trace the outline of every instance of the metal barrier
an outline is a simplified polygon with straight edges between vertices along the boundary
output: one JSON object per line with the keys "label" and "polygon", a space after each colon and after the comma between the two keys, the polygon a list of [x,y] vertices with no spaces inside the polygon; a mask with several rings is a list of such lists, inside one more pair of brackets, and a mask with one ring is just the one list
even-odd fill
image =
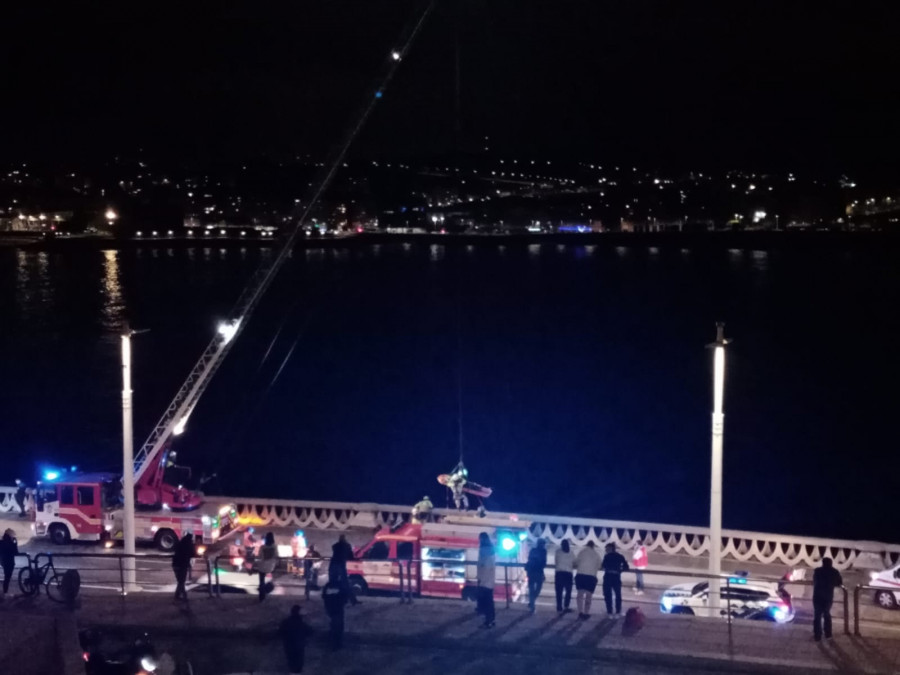
{"label": "metal barrier", "polygon": [[[128,595],[131,590],[125,580],[125,566],[123,561],[130,558],[135,560],[135,571],[137,575],[141,573],[158,573],[165,576],[167,580],[136,579],[136,587],[168,586],[174,584],[169,566],[172,559],[171,555],[155,554],[128,554],[111,552],[105,553],[55,553],[41,552],[32,556],[26,553],[20,553],[20,556],[26,557],[29,568],[40,567],[44,559],[56,570],[76,569],[81,577],[87,579],[87,584],[82,583],[82,588],[90,588],[92,582],[112,584],[109,590],[115,590],[123,597]],[[207,594],[212,598],[211,561],[206,556],[195,556],[193,560],[200,563],[207,571]],[[70,560],[97,560],[106,562],[115,561],[114,565],[91,567],[87,568],[65,563]],[[162,568],[141,567],[141,561],[164,561],[169,564]]]}
{"label": "metal barrier", "polygon": [[[843,585],[835,588],[840,589],[842,596],[842,603],[843,607],[842,614],[844,633],[850,636],[850,611],[849,590]],[[784,581],[784,585],[790,585],[814,587],[814,581],[800,580],[794,581]],[[853,621],[858,624],[858,611]],[[854,603],[854,608],[856,611],[856,606]]]}
{"label": "metal barrier", "polygon": [[[477,561],[462,561],[454,559],[423,559],[389,558],[377,561],[395,565],[390,576],[396,576],[397,584],[394,591],[399,593],[401,604],[412,604],[415,591],[414,586],[418,587],[418,580],[412,566],[416,564],[420,566],[424,563],[463,566],[478,565]],[[723,617],[731,634],[733,621],[737,617],[732,602],[735,574],[723,574],[718,577],[722,583],[722,600],[725,604]],[[495,566],[503,568],[503,579],[505,599],[508,609],[514,601],[512,594],[513,586],[525,577],[521,573],[518,579],[511,580],[509,570],[518,569],[524,572],[525,563],[500,561]],[[708,572],[698,572],[652,571],[643,569],[644,577],[676,578],[707,581],[713,578]],[[280,587],[301,589],[308,600],[312,591],[318,587],[317,579],[312,579],[310,574],[304,574],[304,578],[294,583],[282,576],[277,580]],[[212,594],[219,598],[222,594],[219,570],[221,561],[232,558],[230,555],[219,555],[212,561],[215,577],[215,590]],[[752,581],[766,582],[778,585],[811,586],[812,582],[802,580],[794,581],[772,578],[750,577]],[[847,589],[842,586],[844,632],[849,634],[849,605]],[[330,563],[330,556],[311,559],[300,558],[294,559],[295,563],[309,561],[320,565]],[[353,586],[353,575],[348,575],[348,585]],[[549,564],[545,569],[553,572],[554,566]],[[633,574],[635,570],[627,570],[624,574]],[[461,594],[460,599],[467,599],[467,594]],[[279,558],[279,564],[289,559]]]}
{"label": "metal barrier", "polygon": [[[893,589],[867,584],[859,584],[855,586],[853,593],[854,619],[854,635],[861,636],[860,625],[860,591],[873,591],[877,592],[881,591],[893,593]],[[884,611],[890,611],[888,608]],[[897,590],[900,591],[900,586]]]}
{"label": "metal barrier", "polygon": [[[37,568],[45,560],[52,562],[55,570],[76,569],[83,575],[114,578],[116,583],[113,589],[123,596],[130,594],[125,579],[125,560],[132,557],[135,561],[136,572],[154,572],[164,575],[171,574],[167,568],[142,567],[140,562],[161,561],[171,564],[172,556],[159,554],[133,555],[113,552],[101,553],[39,553],[34,555],[24,552],[18,556],[25,559],[28,568]],[[463,561],[451,559],[403,559],[393,558],[380,561],[396,564],[400,602],[412,605],[414,593],[419,593],[417,573],[412,569],[415,563],[420,571],[422,563],[472,566],[478,561]],[[209,597],[221,597],[220,561],[233,557],[225,554],[214,557],[198,556],[193,560],[200,561],[206,572],[206,592]],[[512,590],[514,585],[522,582],[523,574],[511,581],[509,569],[519,569],[524,572],[525,563],[501,561],[495,564],[503,569],[504,590],[507,609],[513,604]],[[712,577],[707,573],[697,572],[653,571],[644,569],[644,577],[680,578],[710,581]],[[318,584],[307,572],[296,584],[287,582],[283,575],[279,580],[279,586],[299,588],[308,599]],[[731,632],[734,615],[731,604],[733,575],[723,574],[718,577],[724,584],[726,607],[725,617]],[[854,633],[860,636],[860,617],[859,598],[862,590],[886,590],[868,585],[857,585],[853,592]],[[74,566],[56,565],[58,561],[90,560],[115,561],[114,565],[80,569]],[[848,589],[841,585],[844,632],[850,635],[850,606]],[[752,577],[753,581],[766,582],[788,586],[813,586],[812,582],[804,580],[786,581],[779,579]],[[149,580],[138,579],[138,586],[171,585],[173,581]],[[331,557],[309,559],[303,558],[294,560],[315,565],[329,564]],[[278,558],[275,567],[285,562],[289,559]],[[315,567],[309,567],[307,571],[319,574]],[[552,572],[555,566],[549,565],[545,569]],[[636,570],[628,570],[623,574],[630,574]],[[461,594],[461,599],[467,599],[467,594]]]}

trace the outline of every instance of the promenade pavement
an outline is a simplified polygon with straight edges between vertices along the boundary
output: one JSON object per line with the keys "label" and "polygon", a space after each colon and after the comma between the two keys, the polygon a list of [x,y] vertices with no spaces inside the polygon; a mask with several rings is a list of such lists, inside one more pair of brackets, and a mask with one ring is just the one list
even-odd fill
{"label": "promenade pavement", "polygon": [[7,620],[10,612],[35,617],[74,615],[78,627],[97,626],[110,636],[125,639],[148,631],[157,647],[179,658],[189,658],[197,675],[286,672],[276,627],[294,602],[298,602],[316,633],[309,644],[307,673],[339,673],[372,675],[450,673],[556,673],[591,672],[644,673],[729,672],[900,673],[900,640],[881,638],[858,638],[837,634],[834,640],[815,644],[807,627],[736,620],[730,628],[724,620],[647,614],[645,626],[634,635],[624,634],[622,620],[609,619],[595,612],[589,621],[578,621],[574,614],[559,615],[551,609],[540,608],[534,616],[518,605],[508,609],[498,606],[496,628],[483,630],[470,602],[420,599],[404,605],[395,598],[366,598],[362,605],[347,610],[347,638],[345,650],[334,654],[327,648],[327,621],[318,594],[309,599],[272,597],[261,603],[252,595],[213,599],[198,594],[186,607],[160,595],[133,595],[123,598],[93,596],[82,599],[79,608],[70,611],[43,598],[10,600],[0,606],[0,616]]}

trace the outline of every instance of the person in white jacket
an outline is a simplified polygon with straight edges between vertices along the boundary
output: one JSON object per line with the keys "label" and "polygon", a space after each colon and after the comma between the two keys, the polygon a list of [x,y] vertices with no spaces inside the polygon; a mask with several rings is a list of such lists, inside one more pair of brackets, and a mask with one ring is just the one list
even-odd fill
{"label": "person in white jacket", "polygon": [[483,532],[479,536],[479,551],[477,565],[478,609],[485,617],[483,628],[492,628],[495,624],[494,590],[496,573],[496,558],[494,546],[487,533]]}
{"label": "person in white jacket", "polygon": [[577,605],[579,613],[579,619],[585,620],[589,617],[592,597],[597,585],[597,574],[601,564],[600,556],[595,549],[594,541],[589,541],[586,547],[579,552],[575,560],[575,586],[577,593]]}
{"label": "person in white jacket", "polygon": [[555,570],[554,581],[556,597],[557,612],[562,613],[569,612],[573,585],[573,575],[575,555],[572,551],[568,540],[562,540],[560,547],[556,552],[554,562]]}

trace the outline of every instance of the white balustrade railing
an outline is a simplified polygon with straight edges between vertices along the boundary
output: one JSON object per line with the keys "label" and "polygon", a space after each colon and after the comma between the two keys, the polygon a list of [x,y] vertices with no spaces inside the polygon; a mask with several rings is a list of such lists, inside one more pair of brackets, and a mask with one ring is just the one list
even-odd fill
{"label": "white balustrade railing", "polygon": [[[890,566],[900,560],[900,545],[877,542],[816,538],[734,530],[723,530],[723,557],[740,562],[781,565],[788,567],[817,567],[823,557],[831,557],[838,569],[857,567],[876,569]],[[622,548],[629,547],[639,538],[649,551],[694,557],[704,557],[709,549],[709,528],[678,525],[529,514],[515,514],[521,520],[531,522],[531,538],[543,537],[552,545],[568,538],[574,545],[615,543]],[[344,530],[356,526],[375,528],[410,519],[411,506],[368,503],[347,503],[248,498],[208,497],[209,501],[237,503],[241,522],[260,526]],[[0,487],[0,513],[19,511],[14,499],[15,488]],[[436,514],[441,515],[455,512],[447,509],[434,509]],[[491,516],[506,517],[514,514],[492,512]]]}
{"label": "white balustrade railing", "polygon": [[[5,513],[19,513],[19,508],[14,498],[17,491],[17,487],[6,487],[0,486],[0,514]],[[30,496],[26,498],[26,507],[31,504],[31,499]]]}

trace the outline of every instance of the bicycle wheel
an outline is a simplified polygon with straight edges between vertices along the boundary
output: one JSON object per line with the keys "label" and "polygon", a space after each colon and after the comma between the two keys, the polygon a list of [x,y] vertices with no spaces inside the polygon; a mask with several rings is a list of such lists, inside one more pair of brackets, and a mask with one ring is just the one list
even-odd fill
{"label": "bicycle wheel", "polygon": [[63,574],[56,573],[46,581],[45,587],[48,597],[55,602],[64,603],[65,599],[63,592]]}
{"label": "bicycle wheel", "polygon": [[40,582],[37,580],[38,574],[33,568],[29,567],[21,568],[18,578],[19,587],[23,595],[30,597],[35,595],[39,592]]}

